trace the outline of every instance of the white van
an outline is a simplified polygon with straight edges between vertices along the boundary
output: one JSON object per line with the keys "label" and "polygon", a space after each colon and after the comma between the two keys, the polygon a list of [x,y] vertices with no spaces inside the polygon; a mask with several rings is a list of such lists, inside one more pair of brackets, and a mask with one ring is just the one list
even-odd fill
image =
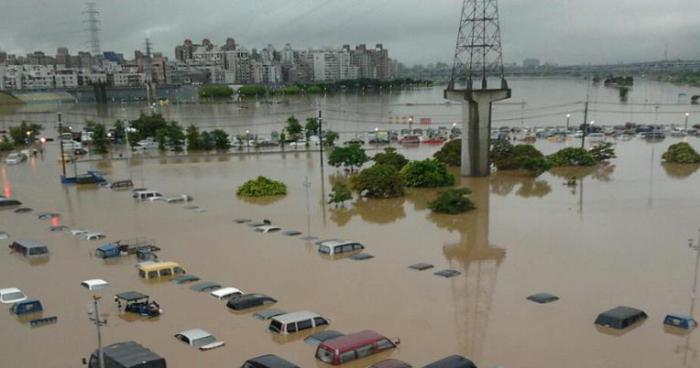
{"label": "white van", "polygon": [[273,317],[270,322],[268,330],[281,335],[285,335],[325,325],[329,325],[330,321],[326,318],[316,313],[308,311],[301,311],[297,312],[289,313]]}
{"label": "white van", "polygon": [[331,255],[331,256],[345,253],[349,253],[364,249],[365,248],[361,243],[349,241],[335,240],[328,240],[317,243],[319,244],[318,252],[322,254]]}
{"label": "white van", "polygon": [[138,191],[134,192],[133,197],[137,199],[142,201],[149,200],[155,200],[153,199],[164,197],[159,192],[150,190],[146,190],[142,191]]}

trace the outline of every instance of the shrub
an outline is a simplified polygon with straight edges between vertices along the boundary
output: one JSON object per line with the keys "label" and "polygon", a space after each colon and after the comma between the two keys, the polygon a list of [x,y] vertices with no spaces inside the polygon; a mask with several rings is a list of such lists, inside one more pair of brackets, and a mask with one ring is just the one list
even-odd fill
{"label": "shrub", "polygon": [[278,196],[287,194],[287,188],[285,184],[279,181],[275,181],[260,175],[257,179],[248,181],[238,188],[237,195],[245,197],[257,197]]}
{"label": "shrub", "polygon": [[597,163],[594,157],[587,151],[585,149],[569,147],[561,150],[547,157],[554,167],[568,166],[592,166]]}
{"label": "shrub", "polygon": [[241,87],[238,91],[239,95],[245,97],[261,97],[267,94],[268,90],[264,86],[256,85],[246,85]]}
{"label": "shrub", "polygon": [[440,193],[437,198],[429,204],[430,209],[435,212],[449,214],[457,214],[469,211],[475,209],[475,205],[468,196],[472,192],[467,188],[453,188]]}
{"label": "shrub", "polygon": [[689,164],[695,164],[700,163],[700,156],[688,143],[682,142],[670,146],[667,151],[663,154],[662,158],[666,163]]}
{"label": "shrub", "polygon": [[399,197],[404,195],[404,186],[403,179],[397,169],[389,165],[374,165],[371,167],[363,170],[352,178],[353,188],[361,195],[366,197],[383,198],[390,198]]}
{"label": "shrub", "polygon": [[443,163],[450,166],[461,166],[461,139],[456,139],[450,141],[443,145],[443,146],[439,151],[434,154],[434,158]]}
{"label": "shrub", "polygon": [[337,184],[333,186],[332,192],[328,195],[330,196],[329,204],[334,204],[337,206],[339,205],[343,206],[345,201],[352,200],[353,198],[352,194],[349,188],[344,184]]}
{"label": "shrub", "polygon": [[201,98],[227,98],[232,96],[234,92],[230,87],[223,85],[205,85],[200,88],[198,92]]}
{"label": "shrub", "polygon": [[412,187],[431,188],[449,186],[454,185],[455,181],[454,175],[449,172],[445,164],[431,159],[427,159],[422,161],[413,161],[404,166],[401,171],[406,187]]}
{"label": "shrub", "polygon": [[393,166],[398,170],[400,170],[410,161],[406,157],[401,154],[397,153],[396,149],[389,147],[390,148],[385,148],[384,152],[375,155],[372,160],[377,164],[385,164]]}
{"label": "shrub", "polygon": [[497,140],[494,144],[490,152],[490,158],[498,170],[527,170],[532,176],[538,176],[551,168],[551,164],[543,154],[532,145],[518,145],[514,146],[505,140]]}

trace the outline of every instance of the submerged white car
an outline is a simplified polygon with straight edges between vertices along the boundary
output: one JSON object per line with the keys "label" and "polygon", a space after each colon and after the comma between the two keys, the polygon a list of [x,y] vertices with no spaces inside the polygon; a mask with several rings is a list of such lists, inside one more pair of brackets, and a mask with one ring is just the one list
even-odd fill
{"label": "submerged white car", "polygon": [[242,291],[236,288],[232,287],[225,287],[211,292],[210,295],[215,298],[219,300],[225,300],[235,296],[243,295]]}
{"label": "submerged white car", "polygon": [[191,346],[196,347],[200,350],[204,351],[214,349],[223,346],[225,343],[222,341],[218,341],[213,335],[202,329],[192,329],[190,330],[182,331],[174,335],[176,338]]}
{"label": "submerged white car", "polygon": [[254,231],[262,233],[267,233],[276,232],[281,230],[281,228],[273,225],[265,225],[261,226],[258,226],[254,228]]}
{"label": "submerged white car", "polygon": [[10,153],[5,159],[5,163],[8,165],[16,165],[21,163],[27,160],[27,156],[26,155],[22,153],[14,152],[15,153]]}
{"label": "submerged white car", "polygon": [[12,288],[6,288],[0,289],[0,303],[7,304],[11,304],[27,300],[27,296],[18,288],[10,287]]}

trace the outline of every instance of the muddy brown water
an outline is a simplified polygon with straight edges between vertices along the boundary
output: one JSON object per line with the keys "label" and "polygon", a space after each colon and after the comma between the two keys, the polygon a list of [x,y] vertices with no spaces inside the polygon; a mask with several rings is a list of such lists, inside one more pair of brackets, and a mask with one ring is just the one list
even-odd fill
{"label": "muddy brown water", "polygon": [[[324,204],[330,185],[327,179],[322,187],[318,154],[263,155],[149,159],[82,164],[102,171],[112,180],[131,178],[135,184],[168,193],[188,193],[205,212],[186,210],[184,204],[138,203],[128,192],[88,186],[61,186],[54,145],[45,155],[18,166],[0,166],[2,193],[20,199],[35,211],[18,215],[10,210],[0,210],[0,231],[10,232],[11,239],[28,238],[47,243],[52,251],[48,262],[34,265],[3,247],[0,256],[0,287],[16,286],[44,303],[44,316],[59,316],[56,324],[33,328],[6,312],[0,313],[0,353],[3,367],[76,367],[96,346],[96,333],[86,314],[92,294],[78,285],[84,279],[103,278],[112,283],[108,289],[95,293],[103,297],[99,306],[108,322],[102,331],[105,344],[134,339],[167,358],[169,367],[235,367],[252,357],[271,352],[305,367],[322,367],[314,358],[314,348],[296,337],[280,339],[267,332],[267,323],[251,318],[253,312],[233,313],[220,301],[171,282],[148,283],[138,278],[134,257],[105,262],[90,256],[96,247],[107,241],[140,237],[155,238],[161,260],[174,260],[204,280],[271,295],[280,301],[274,307],[289,311],[312,310],[333,319],[329,328],[348,333],[370,328],[403,341],[398,349],[348,365],[362,368],[387,357],[396,358],[420,366],[451,354],[463,354],[483,367],[700,367],[698,331],[683,336],[665,331],[661,322],[666,313],[688,313],[694,258],[686,243],[700,228],[700,175],[695,167],[663,167],[659,155],[675,138],[652,145],[639,140],[618,143],[618,157],[610,167],[545,174],[535,179],[500,173],[486,179],[462,179],[460,183],[473,189],[478,210],[459,216],[433,215],[426,207],[435,190],[410,190],[404,199],[362,200],[338,210]],[[322,258],[308,242],[278,234],[260,234],[232,221],[237,218],[268,219],[285,229],[298,230],[322,238],[341,238],[361,241],[375,258],[365,261]],[[600,331],[592,324],[598,313],[619,305],[635,306],[648,312],[649,320],[620,336]],[[119,314],[113,295],[130,289],[146,293],[159,302],[165,313],[155,320],[129,319]],[[290,195],[275,201],[242,201],[235,196],[236,187],[257,174],[285,180]],[[195,327],[204,328],[226,342],[226,347],[202,353],[174,339],[175,332]],[[106,241],[86,241],[48,229],[57,224],[105,232]],[[562,297],[556,304],[538,305],[524,299],[535,292],[550,292]],[[463,275],[447,280],[431,274],[440,269],[457,269]],[[436,148],[430,147],[403,151],[412,158],[428,157]],[[420,272],[407,269],[409,265],[420,262],[434,263],[435,269]],[[59,212],[61,220],[41,221],[35,216],[42,211]],[[548,154],[563,145],[540,141],[537,146]],[[309,224],[304,179],[311,180]],[[563,184],[570,175],[584,176],[573,188]],[[690,138],[691,144],[700,149],[700,139]],[[338,171],[325,167],[326,178]]]}

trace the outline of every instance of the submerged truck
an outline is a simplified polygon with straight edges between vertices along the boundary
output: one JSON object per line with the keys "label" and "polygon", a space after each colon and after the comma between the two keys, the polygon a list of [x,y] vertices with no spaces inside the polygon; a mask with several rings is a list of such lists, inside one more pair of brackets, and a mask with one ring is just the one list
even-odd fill
{"label": "submerged truck", "polygon": [[[103,348],[104,364],[104,368],[167,368],[166,360],[145,347],[133,341],[127,341],[110,345]],[[88,361],[83,358],[83,364],[88,366],[88,368],[100,368],[98,351],[93,352]]]}

